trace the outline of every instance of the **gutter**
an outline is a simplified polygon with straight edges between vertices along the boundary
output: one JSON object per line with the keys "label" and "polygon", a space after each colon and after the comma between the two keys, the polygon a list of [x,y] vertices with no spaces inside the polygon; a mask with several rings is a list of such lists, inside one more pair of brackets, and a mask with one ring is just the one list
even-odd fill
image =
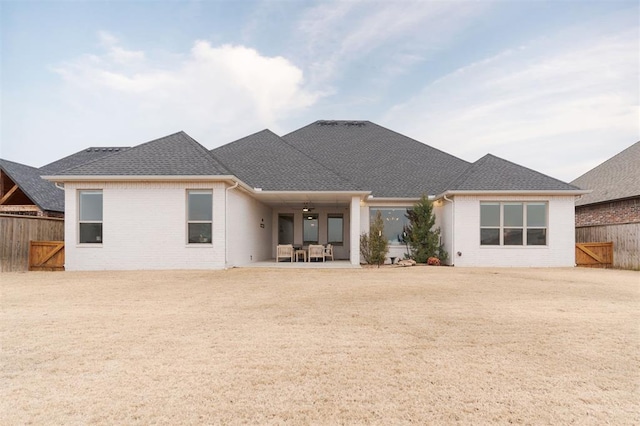
{"label": "gutter", "polygon": [[442,193],[436,197],[439,198],[449,195],[574,195],[574,196],[586,194],[591,192],[591,190],[585,190],[577,189],[575,190],[482,190],[478,191],[470,190],[449,190]]}

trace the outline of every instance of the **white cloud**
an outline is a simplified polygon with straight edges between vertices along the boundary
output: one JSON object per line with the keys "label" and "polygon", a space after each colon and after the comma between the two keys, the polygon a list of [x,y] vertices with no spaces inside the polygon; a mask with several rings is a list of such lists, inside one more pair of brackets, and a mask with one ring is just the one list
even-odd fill
{"label": "white cloud", "polygon": [[638,100],[639,45],[637,28],[593,36],[587,27],[550,36],[462,68],[424,87],[417,96],[391,109],[383,120],[390,125],[432,145],[471,161],[489,152],[568,181],[635,142],[640,138]]}
{"label": "white cloud", "polygon": [[445,49],[453,37],[465,28],[467,24],[493,5],[488,2],[469,2],[417,1],[381,2],[336,0],[323,3],[311,9],[304,14],[297,24],[300,37],[307,47],[306,55],[313,71],[313,81],[320,84],[329,81],[346,68],[346,64],[354,60],[368,56],[379,50],[386,58],[384,66],[388,66],[390,75],[402,74],[405,69],[424,59],[428,52]]}
{"label": "white cloud", "polygon": [[222,144],[246,135],[253,129],[257,130],[267,127],[278,128],[278,121],[304,110],[315,103],[321,95],[306,88],[303,71],[283,57],[266,57],[253,49],[238,45],[212,46],[208,41],[196,41],[188,53],[173,56],[174,61],[159,64],[143,52],[125,49],[117,38],[106,32],[100,32],[99,37],[105,51],[100,54],[87,55],[55,67],[54,71],[62,77],[65,83],[60,107],[65,109],[66,120],[73,120],[76,132],[87,135],[95,134],[98,141],[84,141],[83,146],[107,139],[113,144],[118,140],[137,143],[182,129],[207,146]]}

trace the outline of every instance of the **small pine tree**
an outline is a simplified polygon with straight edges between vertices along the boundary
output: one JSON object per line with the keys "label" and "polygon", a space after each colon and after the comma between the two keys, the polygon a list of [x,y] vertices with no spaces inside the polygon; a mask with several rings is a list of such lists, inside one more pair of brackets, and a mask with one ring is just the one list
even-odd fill
{"label": "small pine tree", "polygon": [[409,244],[412,258],[417,262],[422,263],[426,263],[429,257],[447,258],[448,257],[440,245],[440,228],[433,229],[435,224],[435,217],[433,210],[432,202],[428,199],[426,195],[423,195],[420,200],[414,205],[412,209],[408,210],[406,216],[409,220],[409,224],[405,226],[406,238]]}
{"label": "small pine tree", "polygon": [[367,233],[363,233],[360,237],[360,252],[366,264],[370,264],[371,262],[371,251],[369,241],[369,236]]}
{"label": "small pine tree", "polygon": [[378,211],[374,220],[370,225],[369,235],[365,233],[360,236],[360,248],[361,254],[367,264],[377,264],[378,268],[385,260],[388,250],[388,241],[384,234],[384,224],[380,210]]}
{"label": "small pine tree", "polygon": [[376,217],[370,227],[369,243],[371,251],[371,263],[375,263],[379,266],[384,263],[388,250],[388,241],[384,233],[384,223],[381,212],[377,211]]}

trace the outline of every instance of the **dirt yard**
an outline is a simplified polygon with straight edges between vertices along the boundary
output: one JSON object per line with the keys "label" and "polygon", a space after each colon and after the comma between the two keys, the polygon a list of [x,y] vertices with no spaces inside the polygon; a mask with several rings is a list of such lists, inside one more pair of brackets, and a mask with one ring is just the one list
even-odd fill
{"label": "dirt yard", "polygon": [[640,273],[625,271],[576,269],[470,269],[437,267],[387,268],[378,269],[324,270],[237,269],[217,272],[15,273],[1,275],[0,424],[384,424],[617,424],[640,424]]}

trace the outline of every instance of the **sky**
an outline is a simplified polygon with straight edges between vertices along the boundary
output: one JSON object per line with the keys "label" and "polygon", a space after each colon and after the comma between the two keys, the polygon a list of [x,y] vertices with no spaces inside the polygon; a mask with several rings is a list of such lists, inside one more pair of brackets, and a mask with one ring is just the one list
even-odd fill
{"label": "sky", "polygon": [[281,136],[317,120],[368,120],[471,162],[489,153],[568,182],[640,140],[640,3],[636,1],[541,0],[459,1],[144,1],[60,1],[0,0],[0,158],[38,167],[91,146],[133,146],[182,130],[210,149],[268,128]]}

